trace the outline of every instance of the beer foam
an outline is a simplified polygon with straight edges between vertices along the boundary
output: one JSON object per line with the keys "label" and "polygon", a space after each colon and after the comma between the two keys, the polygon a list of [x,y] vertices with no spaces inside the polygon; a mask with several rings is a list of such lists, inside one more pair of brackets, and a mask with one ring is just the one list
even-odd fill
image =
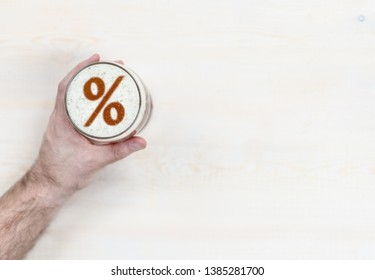
{"label": "beer foam", "polygon": [[[140,104],[140,96],[138,87],[135,81],[129,73],[119,66],[112,64],[103,62],[91,65],[83,69],[74,76],[69,85],[66,92],[66,109],[71,121],[78,130],[89,136],[97,138],[113,138],[125,132],[133,123],[139,114]],[[116,125],[111,126],[104,121],[103,114],[104,108],[112,102],[119,102],[124,107],[125,111],[124,119]],[[86,98],[83,89],[86,82],[93,77],[98,77],[104,81],[105,87],[105,92],[103,96],[98,99],[93,101]],[[88,120],[112,85],[119,76],[125,76],[104,106],[90,126],[85,126],[86,121]],[[96,95],[98,90],[95,84],[91,84],[91,92]],[[111,115],[116,120],[117,112],[112,108]]]}

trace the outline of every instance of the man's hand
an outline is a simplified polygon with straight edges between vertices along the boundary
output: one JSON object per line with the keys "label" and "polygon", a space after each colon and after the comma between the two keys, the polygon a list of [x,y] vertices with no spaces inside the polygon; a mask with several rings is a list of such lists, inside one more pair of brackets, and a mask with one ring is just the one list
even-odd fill
{"label": "man's hand", "polygon": [[91,63],[99,61],[99,55],[95,54],[79,64],[60,82],[54,109],[50,117],[37,160],[30,170],[6,193],[0,199],[0,259],[18,259],[23,257],[32,247],[64,201],[81,188],[85,187],[95,172],[107,165],[123,158],[138,150],[144,149],[146,145],[145,140],[139,137],[133,137],[120,143],[99,146],[91,144],[88,140],[75,131],[69,122],[64,106],[65,89],[70,79],[82,68]]}
{"label": "man's hand", "polygon": [[144,149],[147,146],[145,140],[139,137],[133,137],[120,143],[105,145],[93,145],[73,128],[67,117],[64,106],[64,102],[65,90],[70,79],[82,68],[91,63],[99,61],[99,55],[95,54],[86,60],[80,63],[71,71],[66,76],[59,84],[55,107],[50,118],[48,126],[45,133],[39,156],[33,169],[42,175],[48,178],[65,192],[73,192],[85,186],[92,175],[101,168],[107,165],[123,158],[138,150]]}

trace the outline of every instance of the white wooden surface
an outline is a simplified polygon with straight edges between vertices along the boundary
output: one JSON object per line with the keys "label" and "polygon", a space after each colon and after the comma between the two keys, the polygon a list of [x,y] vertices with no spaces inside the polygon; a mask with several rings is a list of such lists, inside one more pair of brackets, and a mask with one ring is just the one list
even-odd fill
{"label": "white wooden surface", "polygon": [[37,154],[41,138],[54,102],[57,83],[77,62],[97,51],[106,60],[122,59],[142,77],[152,92],[155,110],[148,128],[143,134],[150,146],[146,150],[105,169],[91,186],[77,194],[62,210],[29,255],[28,259],[153,259],[260,258],[264,259],[375,258],[375,3],[369,0],[337,0],[167,1],[65,1],[0,1],[0,126],[2,131],[0,142],[0,188],[1,194],[27,170]]}

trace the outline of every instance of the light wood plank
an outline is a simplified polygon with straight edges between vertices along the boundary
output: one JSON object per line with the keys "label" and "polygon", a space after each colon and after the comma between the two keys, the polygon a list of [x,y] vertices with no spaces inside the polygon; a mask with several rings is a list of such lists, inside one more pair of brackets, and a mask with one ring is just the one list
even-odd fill
{"label": "light wood plank", "polygon": [[29,255],[29,259],[82,259],[266,258],[375,258],[375,252],[375,109],[375,38],[374,33],[375,5],[373,1],[346,0],[288,1],[259,0],[245,1],[150,1],[49,1],[0,1],[0,126],[3,131],[0,144],[1,163],[0,174],[0,191],[4,192],[25,171],[35,158],[54,100],[57,83],[75,63],[97,51],[107,60],[122,59],[143,78],[150,89],[155,103],[153,117],[146,131],[142,134],[149,142],[148,149],[104,170],[93,185],[77,194],[62,210]]}

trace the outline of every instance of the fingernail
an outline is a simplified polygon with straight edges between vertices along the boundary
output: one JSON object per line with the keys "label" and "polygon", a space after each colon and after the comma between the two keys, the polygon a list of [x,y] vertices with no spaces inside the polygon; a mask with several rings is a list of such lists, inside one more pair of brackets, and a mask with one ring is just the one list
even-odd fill
{"label": "fingernail", "polygon": [[141,143],[137,142],[133,142],[129,144],[131,149],[134,151],[136,151],[144,149],[144,145]]}
{"label": "fingernail", "polygon": [[95,53],[88,59],[91,59],[97,56],[100,56],[96,53]]}

